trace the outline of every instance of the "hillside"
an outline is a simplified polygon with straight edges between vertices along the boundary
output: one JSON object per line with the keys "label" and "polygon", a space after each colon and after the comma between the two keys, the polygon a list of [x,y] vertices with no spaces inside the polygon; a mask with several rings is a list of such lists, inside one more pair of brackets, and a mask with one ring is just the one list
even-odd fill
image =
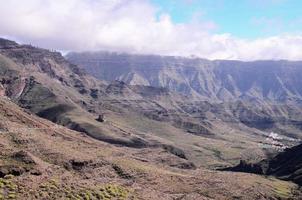
{"label": "hillside", "polygon": [[192,170],[181,169],[169,166],[160,160],[169,160],[175,164],[185,166],[186,161],[170,154],[160,148],[152,149],[137,149],[122,147],[117,147],[88,137],[84,134],[67,129],[40,118],[19,107],[4,97],[0,97],[0,104],[0,129],[1,133],[0,144],[0,199],[166,199],[228,199],[232,198],[253,199],[269,199],[286,198],[299,199],[300,194],[296,185],[289,182],[280,181],[275,179],[266,179],[256,175],[236,174],[237,179],[233,178],[235,174],[230,172],[215,172],[202,169]]}
{"label": "hillside", "polygon": [[239,165],[229,168],[225,169],[225,170],[241,172],[245,172],[274,176],[284,180],[292,181],[302,186],[302,161],[301,157],[302,149],[302,145],[298,145],[296,146],[285,150],[285,151],[278,154],[272,158],[263,160],[257,163],[249,163],[241,161]]}

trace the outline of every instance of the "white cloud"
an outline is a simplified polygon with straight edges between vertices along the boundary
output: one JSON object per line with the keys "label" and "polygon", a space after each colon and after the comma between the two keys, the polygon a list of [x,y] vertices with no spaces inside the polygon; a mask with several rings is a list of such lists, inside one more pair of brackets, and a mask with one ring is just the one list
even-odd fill
{"label": "white cloud", "polygon": [[229,34],[212,34],[210,30],[216,25],[211,22],[198,22],[193,19],[191,23],[179,24],[173,23],[169,15],[165,13],[158,17],[158,8],[153,5],[147,0],[28,0],[24,1],[14,0],[0,0],[0,35],[5,35],[23,42],[53,49],[81,51],[84,50],[98,50],[125,51],[135,53],[150,53],[155,54],[187,56],[194,55],[211,59],[239,59],[244,60],[267,59],[288,59],[295,60],[302,59],[302,35],[282,35],[273,37],[248,40],[234,37]]}

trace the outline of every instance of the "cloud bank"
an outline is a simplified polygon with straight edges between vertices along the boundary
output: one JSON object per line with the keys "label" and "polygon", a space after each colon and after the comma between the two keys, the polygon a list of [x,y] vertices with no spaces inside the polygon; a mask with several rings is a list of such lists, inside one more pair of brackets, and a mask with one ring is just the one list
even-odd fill
{"label": "cloud bank", "polygon": [[156,7],[147,0],[28,0],[24,1],[14,0],[0,0],[0,35],[23,42],[46,48],[68,51],[106,50],[111,51],[119,51],[135,53],[187,56],[196,56],[211,59],[237,59],[242,60],[277,59],[302,60],[302,35],[282,35],[251,40],[241,38],[237,38],[228,33],[222,34],[214,34],[211,30],[216,27],[212,22],[191,20],[193,21],[189,23],[173,23],[168,14],[159,12],[160,9]]}

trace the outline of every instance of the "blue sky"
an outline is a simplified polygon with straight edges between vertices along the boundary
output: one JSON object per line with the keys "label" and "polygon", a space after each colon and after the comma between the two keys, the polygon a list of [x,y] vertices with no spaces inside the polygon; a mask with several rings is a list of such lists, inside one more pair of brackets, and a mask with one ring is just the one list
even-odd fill
{"label": "blue sky", "polygon": [[172,19],[176,23],[186,23],[191,21],[192,17],[195,18],[198,16],[199,20],[213,22],[217,26],[214,32],[217,33],[230,33],[236,37],[253,38],[272,36],[287,33],[302,33],[302,0],[150,0],[156,5],[157,5],[161,13],[169,13]]}
{"label": "blue sky", "polygon": [[49,49],[55,49],[63,51],[114,51],[131,53],[168,55],[189,57],[194,56],[211,59],[262,60],[274,59],[302,60],[302,0],[25,0],[0,0],[0,36],[25,43]]}

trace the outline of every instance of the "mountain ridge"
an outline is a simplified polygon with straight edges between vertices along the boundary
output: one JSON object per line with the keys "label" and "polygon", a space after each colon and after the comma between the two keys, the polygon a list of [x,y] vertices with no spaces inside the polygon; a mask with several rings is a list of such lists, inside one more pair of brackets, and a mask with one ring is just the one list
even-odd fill
{"label": "mountain ridge", "polygon": [[89,73],[97,78],[110,82],[114,80],[119,80],[132,85],[147,85],[157,87],[165,87],[172,91],[179,92],[198,99],[203,99],[223,101],[233,101],[239,99],[253,101],[266,101],[283,102],[292,101],[300,103],[302,98],[302,90],[297,85],[301,84],[299,78],[302,74],[302,61],[288,61],[284,60],[274,61],[259,61],[247,62],[227,60],[216,60],[212,61],[204,59],[147,55],[141,55],[123,54],[103,52],[94,53],[85,52],[87,53],[70,53],[65,56],[70,61],[78,65]]}

